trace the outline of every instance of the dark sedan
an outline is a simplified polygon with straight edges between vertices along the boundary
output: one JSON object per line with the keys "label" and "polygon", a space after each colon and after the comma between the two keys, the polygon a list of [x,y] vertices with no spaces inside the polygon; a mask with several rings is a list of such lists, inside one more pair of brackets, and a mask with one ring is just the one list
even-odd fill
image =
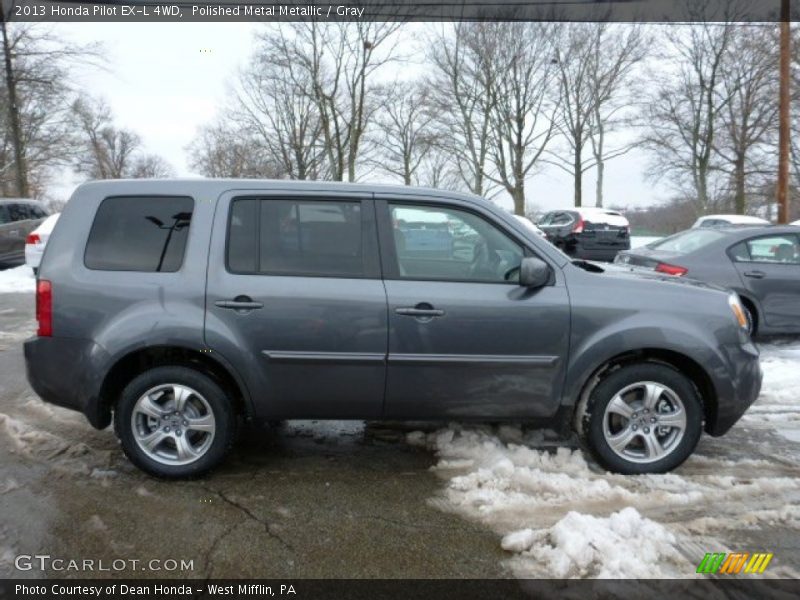
{"label": "dark sedan", "polygon": [[690,278],[723,286],[734,290],[741,296],[753,334],[800,333],[800,226],[765,226],[712,229],[689,229],[639,248],[619,253],[615,263],[650,270],[673,276]]}

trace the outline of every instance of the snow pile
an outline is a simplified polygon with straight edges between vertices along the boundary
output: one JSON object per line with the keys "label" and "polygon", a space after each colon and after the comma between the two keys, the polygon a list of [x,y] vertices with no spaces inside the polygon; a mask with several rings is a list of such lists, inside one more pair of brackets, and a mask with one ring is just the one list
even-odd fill
{"label": "snow pile", "polygon": [[31,268],[25,265],[5,270],[0,270],[0,293],[31,293],[35,291],[36,281]]}
{"label": "snow pile", "polygon": [[[789,431],[800,423],[800,343],[764,346],[762,360],[765,376],[762,395],[740,424],[723,438],[703,437],[696,453],[676,471],[661,475],[625,476],[605,473],[577,448],[559,447],[566,442],[549,443],[546,433],[510,426],[497,427],[453,424],[432,433],[417,431],[407,434],[407,443],[435,452],[438,461],[432,470],[446,482],[440,494],[429,501],[439,508],[483,524],[497,532],[510,556],[509,567],[521,577],[691,577],[705,547],[725,548],[732,532],[768,527],[800,528],[800,483],[800,445],[787,440]],[[768,576],[779,576],[782,568],[776,565]]]}
{"label": "snow pile", "polygon": [[[503,538],[502,547],[509,551],[521,553],[539,567],[544,569],[544,574],[560,578],[572,577],[621,578],[651,578],[655,571],[669,565],[683,565],[683,560],[672,545],[676,542],[675,536],[664,527],[654,521],[642,517],[636,509],[628,507],[605,518],[570,512],[552,527],[538,532],[530,529],[510,533]],[[536,571],[528,570],[527,575],[535,575]]]}

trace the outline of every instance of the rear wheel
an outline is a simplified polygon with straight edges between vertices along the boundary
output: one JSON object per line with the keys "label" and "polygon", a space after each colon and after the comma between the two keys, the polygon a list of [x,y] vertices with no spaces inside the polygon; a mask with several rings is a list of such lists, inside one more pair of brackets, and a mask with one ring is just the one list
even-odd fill
{"label": "rear wheel", "polygon": [[225,393],[214,380],[194,369],[168,366],[155,368],[135,377],[123,390],[115,412],[115,427],[125,453],[134,464],[151,475],[166,478],[184,478],[200,475],[215,467],[222,459],[233,442],[237,418]]}
{"label": "rear wheel", "polygon": [[743,308],[747,323],[747,329],[748,333],[751,337],[756,335],[756,319],[752,308],[746,303],[742,303],[742,308]]}
{"label": "rear wheel", "polygon": [[640,363],[620,368],[599,383],[591,394],[583,419],[582,440],[599,463],[608,470],[625,474],[660,473],[674,469],[686,460],[695,448],[702,431],[703,414],[701,399],[693,384],[688,378],[669,366],[653,363]]}

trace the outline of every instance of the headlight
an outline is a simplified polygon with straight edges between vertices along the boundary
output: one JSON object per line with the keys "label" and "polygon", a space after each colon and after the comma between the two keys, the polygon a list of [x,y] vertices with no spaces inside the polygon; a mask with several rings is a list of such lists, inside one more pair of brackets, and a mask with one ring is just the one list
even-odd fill
{"label": "headlight", "polygon": [[749,330],[748,321],[745,311],[737,294],[732,292],[728,297],[728,301],[732,311],[739,326],[745,330]]}

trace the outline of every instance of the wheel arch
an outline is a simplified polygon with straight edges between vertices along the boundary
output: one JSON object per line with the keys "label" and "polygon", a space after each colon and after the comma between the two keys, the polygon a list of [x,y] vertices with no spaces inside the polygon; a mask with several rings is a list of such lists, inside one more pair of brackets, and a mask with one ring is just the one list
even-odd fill
{"label": "wheel arch", "polygon": [[574,400],[574,408],[572,422],[576,431],[580,432],[583,425],[583,416],[591,393],[600,382],[611,373],[625,366],[647,362],[665,365],[672,368],[688,377],[698,392],[701,400],[704,419],[704,427],[707,432],[708,424],[716,421],[717,413],[717,392],[712,379],[705,369],[695,360],[685,354],[672,350],[657,348],[644,348],[636,350],[623,352],[611,357],[595,368],[580,388],[578,397]]}
{"label": "wheel arch", "polygon": [[162,366],[182,366],[195,369],[209,376],[229,394],[236,412],[247,417],[252,416],[252,407],[247,389],[243,381],[232,367],[220,356],[215,356],[213,352],[172,345],[160,345],[141,348],[129,352],[118,358],[107,372],[100,387],[99,400],[101,412],[110,424],[111,413],[123,389],[133,378],[150,369]]}

